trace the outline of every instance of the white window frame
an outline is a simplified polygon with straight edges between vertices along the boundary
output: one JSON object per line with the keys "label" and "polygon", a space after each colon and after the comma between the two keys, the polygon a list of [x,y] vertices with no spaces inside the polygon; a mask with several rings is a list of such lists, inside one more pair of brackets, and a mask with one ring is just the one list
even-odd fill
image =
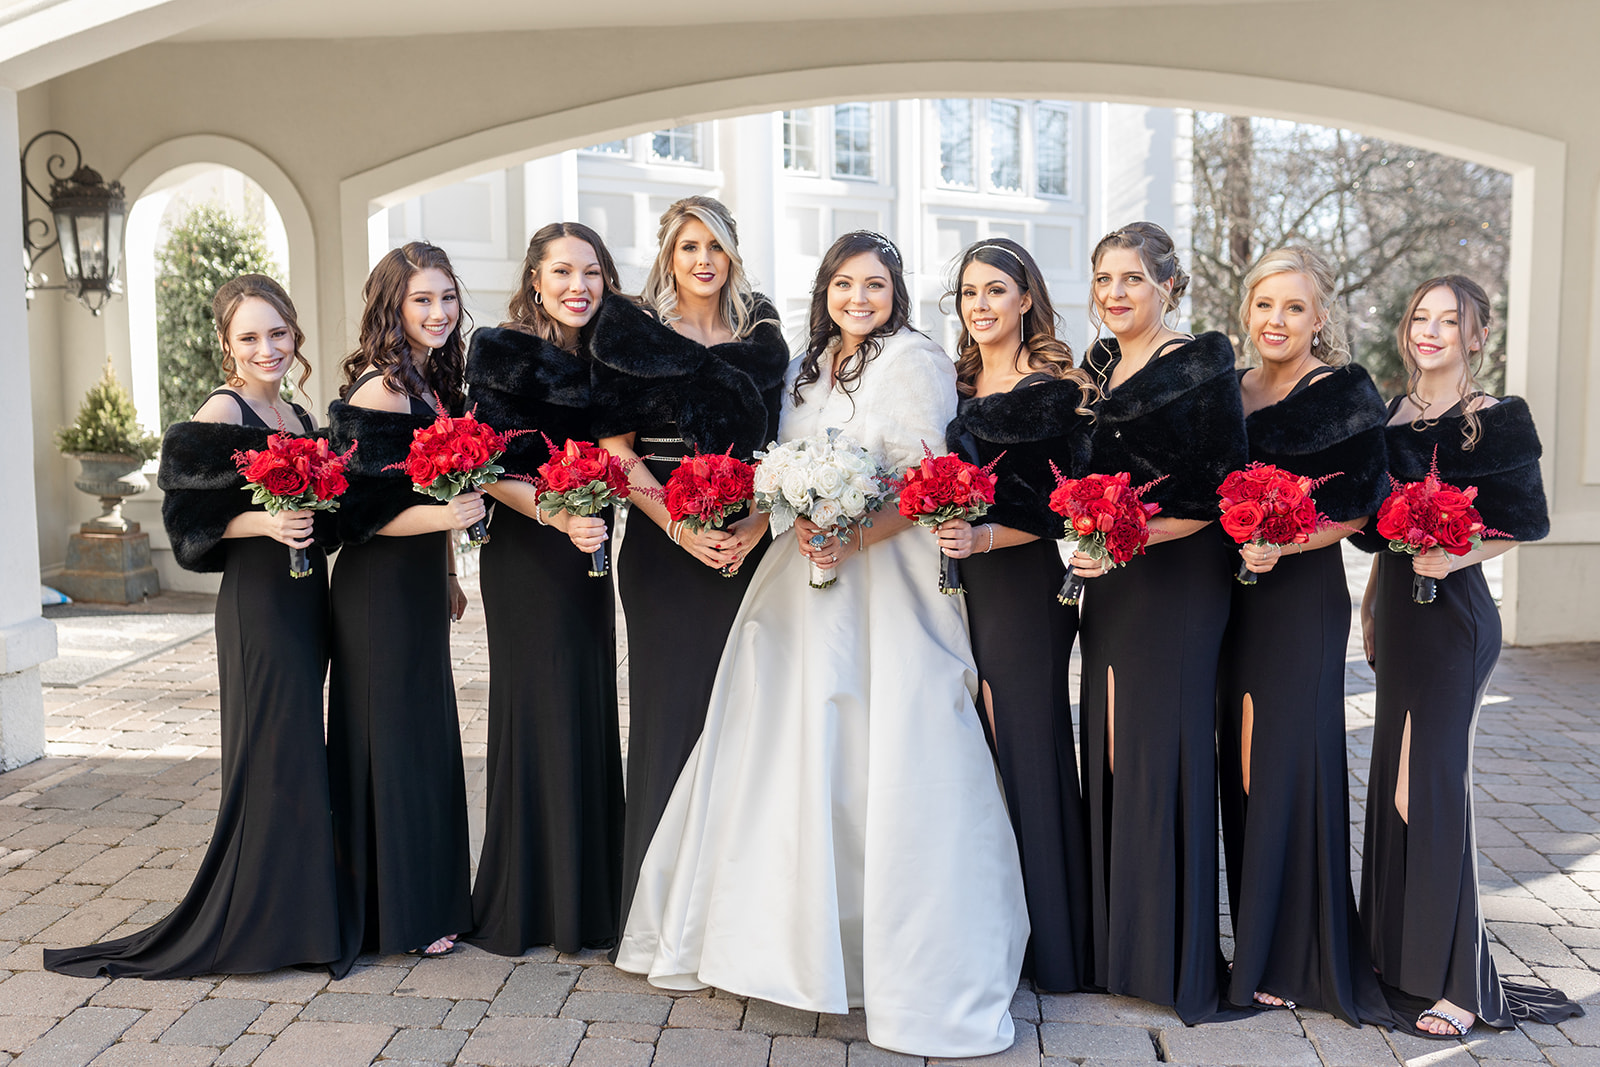
{"label": "white window frame", "polygon": [[[976,112],[979,101],[974,98],[944,98],[930,101],[932,121],[936,134],[934,141],[933,180],[939,187],[956,190],[975,192],[981,189],[979,175],[979,137],[980,123]],[[967,104],[969,129],[968,146],[968,166],[971,180],[967,182],[952,181],[944,176],[944,141],[943,104],[953,102]]]}
{"label": "white window frame", "polygon": [[[1072,103],[1061,101],[1033,101],[1033,120],[1031,127],[1034,143],[1033,185],[1031,195],[1041,198],[1055,200],[1072,200],[1076,191],[1073,172],[1075,155],[1073,142],[1076,134],[1076,111]],[[1042,153],[1038,138],[1040,119],[1047,112],[1063,115],[1066,126],[1066,135],[1062,144],[1062,180],[1064,187],[1062,192],[1046,191],[1041,188],[1040,160]]]}
{"label": "white window frame", "polygon": [[[1029,181],[1032,171],[1029,147],[1029,127],[1030,109],[1027,101],[1004,98],[990,98],[981,101],[982,135],[979,140],[982,145],[982,190],[995,195],[1017,197],[1030,195]],[[998,185],[994,179],[994,151],[996,142],[993,112],[996,105],[1016,109],[1018,115],[1016,149],[1018,184],[1015,188]]]}
{"label": "white window frame", "polygon": [[[821,172],[820,160],[823,154],[823,140],[821,136],[823,125],[815,108],[799,108],[780,111],[780,129],[783,158],[782,169],[785,173],[817,177]],[[804,116],[804,121],[800,124],[810,131],[809,151],[811,158],[810,166],[790,165],[790,158],[797,150],[791,146],[790,137],[797,124],[791,116]]]}
{"label": "white window frame", "polygon": [[[709,140],[706,136],[705,123],[691,123],[683,126],[671,127],[653,131],[646,135],[649,161],[653,164],[700,169],[708,169],[710,165],[706,158]],[[691,131],[694,149],[694,158],[690,160],[682,159],[672,155],[659,155],[655,150],[655,137],[666,133],[674,147],[680,131]]]}
{"label": "white window frame", "polygon": [[[862,182],[877,182],[879,171],[878,157],[880,146],[878,108],[872,102],[848,101],[833,105],[829,114],[829,176],[835,180]],[[866,174],[849,173],[840,171],[840,154],[838,150],[838,120],[841,108],[864,108],[867,121],[868,144],[864,154],[870,171]]]}

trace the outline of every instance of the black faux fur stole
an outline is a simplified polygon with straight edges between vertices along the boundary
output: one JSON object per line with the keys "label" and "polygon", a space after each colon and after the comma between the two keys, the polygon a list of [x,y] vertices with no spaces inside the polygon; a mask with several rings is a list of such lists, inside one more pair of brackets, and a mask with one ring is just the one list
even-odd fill
{"label": "black faux fur stole", "polygon": [[684,439],[704,452],[725,452],[731,445],[734,455],[747,458],[774,438],[789,353],[773,305],[759,295],[750,311],[755,320],[765,320],[744,340],[706,347],[679,334],[630,301],[613,298],[602,302],[588,346],[595,363],[592,400],[595,433],[601,438],[675,423]]}
{"label": "black faux fur stole", "polygon": [[1069,380],[1053,380],[983,397],[963,399],[946,433],[946,447],[972,462],[986,465],[999,457],[994,469],[997,480],[995,500],[984,519],[1051,540],[1063,537],[1063,519],[1048,508],[1049,497],[1056,485],[1051,463],[1069,478],[1083,473],[1087,467],[1091,418],[1074,410],[1082,404],[1079,384]]}
{"label": "black faux fur stole", "polygon": [[537,431],[512,437],[499,463],[510,473],[529,475],[550,456],[546,435],[558,449],[568,439],[594,441],[590,415],[591,363],[586,356],[569,352],[535,335],[508,328],[481,328],[473,331],[467,360],[468,406],[479,420],[500,431],[519,430]]}
{"label": "black faux fur stole", "polygon": [[[170,425],[163,436],[157,484],[163,490],[162,517],[176,560],[183,568],[204,573],[224,570],[227,557],[224,535],[230,520],[247,511],[257,509],[232,458],[235,451],[265,449],[271,431],[262,428],[210,422],[181,422]],[[329,550],[337,546],[337,528],[329,512],[317,512],[313,523],[317,545]]]}
{"label": "black faux fur stole", "polygon": [[[1136,487],[1166,475],[1144,498],[1161,506],[1163,515],[1172,518],[1210,520],[1218,518],[1217,488],[1227,473],[1247,463],[1247,443],[1232,346],[1223,334],[1208,331],[1154,359],[1097,404],[1088,470],[1099,473],[1129,472]],[[1117,350],[1115,340],[1103,340],[1090,352],[1088,365],[1101,376]]]}
{"label": "black faux fur stole", "polygon": [[433,424],[434,417],[407,413],[403,414],[353,406],[342,400],[334,400],[329,408],[329,423],[333,446],[342,452],[354,443],[358,445],[347,471],[349,487],[337,512],[340,540],[346,544],[363,544],[410,506],[440,503],[415,491],[403,469],[383,470],[387,466],[405,461],[416,430]]}
{"label": "black faux fur stole", "polygon": [[[1402,484],[1422,480],[1427,474],[1436,450],[1440,479],[1461,489],[1476,485],[1478,492],[1474,503],[1486,526],[1518,541],[1536,541],[1548,535],[1550,525],[1539,463],[1542,447],[1526,401],[1512,395],[1478,411],[1482,434],[1474,450],[1464,450],[1464,415],[1439,419],[1414,430],[1409,422],[1388,426],[1385,431],[1390,475]],[[1372,531],[1352,540],[1369,552],[1384,548],[1387,544]]]}
{"label": "black faux fur stole", "polygon": [[1389,492],[1383,426],[1387,416],[1384,404],[1366,369],[1352,363],[1323,375],[1281,401],[1249,414],[1245,421],[1251,460],[1278,466],[1297,475],[1315,478],[1336,474],[1313,492],[1319,510],[1335,522],[1346,522],[1374,514]]}

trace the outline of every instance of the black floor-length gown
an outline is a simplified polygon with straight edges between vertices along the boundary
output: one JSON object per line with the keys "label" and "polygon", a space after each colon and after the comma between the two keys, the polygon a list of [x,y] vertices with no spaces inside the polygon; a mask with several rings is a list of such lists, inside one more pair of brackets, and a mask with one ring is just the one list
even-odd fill
{"label": "black floor-length gown", "polygon": [[[1392,1021],[1372,969],[1351,883],[1344,687],[1351,609],[1340,544],[1306,552],[1287,547],[1275,567],[1250,586],[1235,583],[1219,678],[1218,719],[1219,785],[1235,946],[1227,1000],[1248,1007],[1258,991],[1334,1014],[1354,1025]],[[1354,364],[1337,370],[1320,367],[1300,380],[1283,400],[1252,413],[1246,419],[1251,458],[1304,477],[1334,476],[1312,492],[1319,511],[1335,522],[1353,522],[1375,513],[1388,491],[1383,441],[1384,405],[1366,372]],[[1249,793],[1245,793],[1242,756],[1243,702],[1248,694],[1253,706]],[[1224,564],[1235,569],[1240,559],[1230,539]]]}
{"label": "black floor-length gown", "polygon": [[450,625],[446,569],[448,534],[441,532],[401,537],[376,534],[407,507],[431,500],[412,491],[405,473],[380,469],[403,460],[415,429],[431,425],[436,415],[425,402],[412,396],[409,416],[361,408],[337,400],[329,410],[335,442],[342,449],[359,440],[340,522],[343,547],[331,578],[332,636],[328,730],[328,756],[340,883],[341,954],[334,971],[344,975],[362,951],[390,953],[414,950],[471,928],[470,860],[464,772],[450,650]]}
{"label": "black floor-length gown", "polygon": [[[1492,957],[1480,906],[1471,776],[1476,723],[1501,644],[1501,619],[1478,563],[1436,581],[1436,599],[1427,605],[1414,603],[1412,558],[1389,550],[1375,533],[1358,537],[1360,546],[1379,552],[1374,606],[1376,699],[1361,898],[1373,962],[1392,997],[1412,1013],[1442,998],[1462,1007],[1492,1027],[1507,1028],[1522,1020],[1553,1023],[1583,1012],[1556,990],[1500,980]],[[1478,487],[1475,504],[1487,526],[1519,541],[1538,540],[1548,532],[1536,433],[1524,400],[1511,396],[1478,411],[1483,435],[1472,452],[1461,449],[1463,416],[1459,407],[1416,430],[1407,422],[1386,428],[1390,472],[1400,483],[1422,480],[1436,454],[1440,478],[1458,488]],[[1408,822],[1401,819],[1395,804],[1402,736],[1408,714],[1411,720]]]}
{"label": "black floor-length gown", "polygon": [[[632,512],[615,563],[628,640],[629,710],[621,915],[625,927],[641,864],[676,782],[704,726],[706,710],[727,635],[751,579],[771,539],[766,537],[748,554],[734,577],[724,577],[672,542],[663,529],[640,511]],[[663,485],[683,455],[727,451],[746,461],[775,437],[788,351],[774,307],[758,296],[749,311],[757,324],[746,339],[707,347],[684,337],[625,300],[606,300],[597,315],[589,348],[596,362],[593,404],[596,437],[635,433],[635,451]]]}
{"label": "black floor-length gown", "polygon": [[[1190,1025],[1217,1016],[1222,965],[1219,939],[1215,722],[1216,669],[1234,580],[1221,558],[1220,533],[1214,527],[1148,548],[1147,553],[1087,583],[1081,613],[1082,689],[1080,708],[1084,792],[1090,829],[1096,987],[1170,1006]],[[1215,489],[1227,471],[1243,466],[1246,442],[1231,347],[1224,336],[1208,333],[1163,352],[1097,403],[1089,470],[1100,473],[1129,472],[1135,487],[1165,476],[1146,496],[1169,518],[1212,520],[1216,515]],[[1121,354],[1114,342],[1099,342],[1085,362],[1105,387]],[[1114,677],[1115,768],[1107,760],[1108,667]]]}
{"label": "black floor-length gown", "polygon": [[1072,992],[1092,985],[1087,821],[1080,788],[1069,684],[1069,655],[1078,630],[1078,610],[1056,600],[1066,572],[1058,544],[1064,521],[1047,508],[1054,482],[1051,461],[1065,474],[1080,473],[1088,442],[1087,421],[1074,410],[1081,401],[1078,383],[1035,373],[1006,393],[963,399],[947,434],[947,444],[971,462],[996,465],[996,503],[979,523],[990,522],[1038,535],[1039,540],[991,552],[978,551],[959,562],[975,663],[993,698],[993,727],[985,716],[1020,854],[1031,932],[1023,973],[1042,991]]}
{"label": "black floor-length gown", "polygon": [[289,576],[289,547],[269,537],[222,538],[227,522],[253,506],[230,457],[234,449],[266,448],[267,427],[247,404],[240,402],[246,426],[185,422],[168,428],[158,483],[165,492],[163,514],[180,563],[191,570],[222,571],[215,624],[221,736],[221,795],[211,841],[184,899],[156,925],[123,938],[78,948],[44,951],[46,968],[76,976],[172,978],[208,973],[257,973],[292,965],[329,963],[338,956],[337,900],[322,717],[322,686],[327,667],[327,563],[322,547],[311,548],[312,575],[297,579]]}
{"label": "black floor-length gown", "polygon": [[[541,524],[506,504],[497,502],[480,558],[480,578],[490,660],[485,837],[472,896],[474,925],[469,941],[501,955],[519,955],[534,945],[552,945],[565,952],[613,945],[618,938],[623,814],[623,787],[616,686],[615,607],[612,579],[589,577],[589,561],[558,528]],[[538,430],[512,438],[500,462],[510,475],[530,476],[549,456],[546,435],[558,450],[567,439],[589,440],[589,361],[524,332],[501,328],[474,331],[467,376],[478,418],[498,430]]]}

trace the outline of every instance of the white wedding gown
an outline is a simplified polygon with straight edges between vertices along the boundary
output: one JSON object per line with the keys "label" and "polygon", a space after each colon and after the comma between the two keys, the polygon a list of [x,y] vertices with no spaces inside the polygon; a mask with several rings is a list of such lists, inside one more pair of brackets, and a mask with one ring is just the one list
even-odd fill
{"label": "white wedding gown", "polygon": [[[914,1055],[967,1056],[1004,1051],[1014,1040],[1010,1011],[1029,930],[1017,849],[975,706],[976,678],[960,599],[938,593],[938,551],[930,531],[914,527],[860,552],[846,545],[835,586],[814,591],[792,530],[779,537],[759,566],[728,638],[701,737],[679,780],[644,861],[616,964],[668,989],[718,988],[810,1011],[841,1013],[861,1005],[873,1044]],[[779,437],[785,441],[836,426],[865,446],[886,469],[898,470],[921,458],[924,440],[939,453],[956,404],[953,363],[935,344],[913,331],[901,331],[867,367],[852,397],[813,382],[798,408],[786,396]]]}

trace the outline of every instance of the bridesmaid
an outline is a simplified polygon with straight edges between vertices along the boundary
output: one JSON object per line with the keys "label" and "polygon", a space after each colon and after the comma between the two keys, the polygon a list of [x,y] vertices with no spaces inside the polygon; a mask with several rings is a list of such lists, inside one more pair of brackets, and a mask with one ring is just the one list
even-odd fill
{"label": "bridesmaid", "polygon": [[[643,310],[625,300],[605,301],[596,319],[591,347],[596,366],[593,406],[596,433],[613,455],[644,457],[629,476],[634,486],[653,490],[665,482],[683,454],[728,451],[745,460],[775,438],[788,350],[774,306],[750,287],[739,255],[735,222],[723,203],[695,195],[672,204],[660,217],[660,248],[642,293]],[[769,543],[765,514],[750,514],[719,530],[694,531],[671,522],[663,503],[635,492],[616,568],[627,629],[629,669],[627,794],[620,915],[627,917],[641,863],[675,783],[701,731],[723,646],[754,569]],[[731,579],[717,573],[726,564],[737,569]]]}
{"label": "bridesmaid", "polygon": [[939,528],[943,553],[962,560],[961,573],[989,737],[997,756],[1009,811],[1019,845],[1032,934],[1023,973],[1042,991],[1069,992],[1091,985],[1087,824],[1080,793],[1068,676],[1069,658],[1077,627],[1077,611],[1055,600],[1066,571],[1057,545],[1064,521],[1047,507],[1055,483],[1051,462],[1066,474],[1080,473],[1087,458],[1090,405],[1099,392],[1085,372],[1074,367],[1071,349],[1056,336],[1056,314],[1032,255],[1011,239],[995,238],[970,246],[959,261],[953,294],[962,329],[957,345],[958,414],[947,430],[947,446],[975,464],[997,462],[997,500],[977,527],[956,519]]}
{"label": "bridesmaid", "polygon": [[1148,553],[1115,570],[1076,552],[1071,566],[1091,581],[1082,612],[1082,688],[1080,709],[1085,797],[1089,818],[1096,987],[1173,1007],[1188,1025],[1217,1015],[1222,964],[1218,932],[1215,718],[1216,667],[1231,594],[1231,573],[1219,563],[1218,533],[1204,529],[1216,515],[1216,488],[1227,472],[1244,465],[1247,447],[1231,345],[1220,332],[1191,337],[1167,325],[1188,283],[1170,237],[1156,224],[1138,221],[1103,237],[1092,252],[1092,313],[1113,335],[1092,345],[1085,362],[1102,390],[1091,438],[1091,472],[1129,472],[1135,486],[1163,478],[1145,497],[1163,509],[1152,521]]}
{"label": "bridesmaid", "polygon": [[[623,818],[623,790],[616,687],[614,591],[611,580],[590,578],[588,553],[607,543],[606,519],[540,512],[533,485],[508,477],[486,489],[499,503],[479,562],[490,661],[485,838],[473,892],[474,943],[498,954],[515,956],[536,945],[552,945],[564,952],[616,944]],[[619,291],[616,266],[597,233],[579,223],[553,223],[533,234],[506,324],[473,331],[466,373],[478,418],[499,430],[539,430],[514,437],[500,462],[510,475],[530,476],[549,456],[546,435],[559,449],[566,439],[589,440],[590,362],[580,348],[600,303]]]}
{"label": "bridesmaid", "polygon": [[[1494,535],[1466,555],[1452,556],[1437,548],[1412,558],[1387,550],[1375,531],[1361,535],[1359,546],[1378,553],[1362,603],[1365,652],[1376,671],[1377,693],[1367,811],[1361,911],[1369,932],[1372,959],[1384,983],[1409,1012],[1422,1008],[1415,1025],[1421,1035],[1449,1039],[1467,1034],[1478,1019],[1498,1029],[1526,1020],[1553,1023],[1583,1011],[1555,990],[1501,981],[1496,972],[1479,904],[1471,774],[1476,719],[1501,645],[1501,622],[1480,564],[1549,532],[1539,464],[1541,446],[1525,400],[1486,396],[1474,378],[1486,347],[1491,310],[1485,291],[1468,277],[1451,275],[1426,281],[1413,294],[1395,334],[1409,375],[1407,392],[1390,403],[1386,438],[1390,473],[1401,482],[1421,481],[1436,455],[1439,476],[1459,488],[1477,486],[1476,508]],[[1437,599],[1423,606],[1412,599],[1413,575],[1437,578]]]}
{"label": "bridesmaid", "polygon": [[414,241],[383,256],[366,281],[358,349],[344,361],[345,384],[329,411],[334,438],[341,449],[359,441],[347,496],[338,513],[343,548],[332,578],[332,655],[328,723],[328,750],[340,883],[341,952],[335,974],[344,975],[362,951],[443,955],[453,950],[456,934],[471,927],[469,852],[463,764],[449,646],[449,620],[462,617],[467,601],[456,578],[451,531],[466,529],[486,514],[481,492],[464,493],[445,505],[415,493],[404,471],[384,469],[405,459],[415,430],[432,424],[438,414],[459,414],[463,406],[463,355],[459,285],[443,249]]}
{"label": "bridesmaid", "polygon": [[1239,320],[1254,367],[1238,373],[1251,460],[1278,466],[1299,476],[1329,479],[1313,492],[1319,510],[1334,522],[1302,544],[1282,548],[1247,544],[1238,550],[1250,570],[1262,575],[1255,586],[1235,585],[1218,686],[1219,780],[1235,949],[1227,999],[1237,1005],[1310,1008],[1329,1012],[1354,1025],[1390,1020],[1386,1004],[1372,972],[1351,885],[1343,670],[1351,615],[1340,541],[1367,522],[1387,494],[1382,401],[1366,370],[1351,362],[1333,274],[1323,260],[1307,248],[1290,247],[1267,253],[1247,273]]}
{"label": "bridesmaid", "polygon": [[[209,395],[191,421],[175,423],[165,432],[158,483],[164,491],[163,518],[179,565],[198,572],[223,572],[215,612],[222,743],[221,794],[212,840],[184,899],[160,922],[136,934],[87,947],[43,952],[48,969],[76,976],[175,978],[207,973],[252,973],[334,961],[339,953],[332,829],[322,728],[322,686],[327,667],[327,566],[310,511],[268,512],[255,506],[231,457],[236,449],[265,449],[270,433],[309,434],[315,429],[311,415],[281,397],[281,384],[293,365],[299,367],[301,388],[310,372],[294,307],[277,281],[252,273],[227,282],[214,294],[213,309],[227,385]],[[298,580],[289,574],[289,547],[308,547],[313,574]]]}

